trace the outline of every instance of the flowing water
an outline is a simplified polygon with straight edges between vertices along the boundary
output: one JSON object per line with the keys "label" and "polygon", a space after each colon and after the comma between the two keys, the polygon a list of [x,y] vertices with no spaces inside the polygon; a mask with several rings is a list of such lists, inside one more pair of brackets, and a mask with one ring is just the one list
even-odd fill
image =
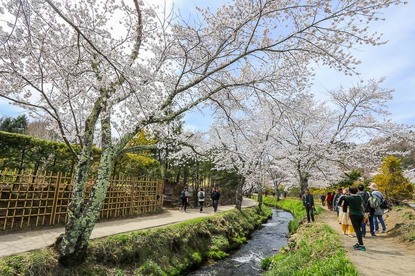
{"label": "flowing water", "polygon": [[272,209],[273,214],[272,218],[265,223],[261,229],[254,232],[251,239],[239,249],[226,259],[219,261],[216,263],[201,268],[188,274],[194,276],[212,276],[216,275],[221,276],[229,276],[233,275],[244,276],[249,276],[260,275],[263,271],[260,266],[261,259],[278,253],[278,250],[283,246],[287,244],[288,226],[288,222],[293,219],[292,215],[287,212],[275,209]]}

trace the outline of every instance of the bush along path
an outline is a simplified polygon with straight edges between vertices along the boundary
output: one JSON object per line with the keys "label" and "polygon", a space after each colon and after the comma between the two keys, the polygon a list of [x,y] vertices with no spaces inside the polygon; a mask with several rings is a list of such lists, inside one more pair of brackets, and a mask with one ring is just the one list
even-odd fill
{"label": "bush along path", "polygon": [[[277,254],[262,261],[262,267],[267,270],[266,275],[296,275],[300,276],[307,275],[359,275],[357,270],[350,260],[346,257],[346,252],[341,244],[340,237],[334,230],[324,223],[320,222],[317,215],[317,222],[307,225],[303,224],[306,214],[301,201],[292,199],[285,199],[276,203],[275,198],[268,198],[263,202],[268,205],[272,205],[291,212],[296,218],[289,224],[289,230],[292,235],[287,246]],[[316,213],[319,214],[325,209],[318,207]]]}
{"label": "bush along path", "polygon": [[388,275],[411,276],[415,275],[415,212],[412,208],[398,207],[393,207],[390,212],[385,213],[384,218],[388,231],[385,233],[379,233],[374,237],[367,235],[363,239],[366,248],[366,252],[353,250],[353,245],[357,242],[356,237],[349,237],[341,234],[340,226],[337,221],[335,212],[325,211],[318,219],[331,227],[340,236],[341,242],[347,252],[348,257],[359,271],[359,275],[369,276],[374,275]]}
{"label": "bush along path", "polygon": [[0,259],[0,275],[72,275],[182,275],[196,267],[200,266],[203,262],[225,258],[229,252],[247,241],[251,233],[269,219],[272,213],[268,207],[264,206],[260,208],[256,207],[246,208],[241,211],[235,209],[207,217],[202,217],[163,227],[130,232],[116,235],[91,241],[87,253],[87,259],[85,263],[76,267],[62,268],[58,263],[56,252],[51,248],[47,248]]}

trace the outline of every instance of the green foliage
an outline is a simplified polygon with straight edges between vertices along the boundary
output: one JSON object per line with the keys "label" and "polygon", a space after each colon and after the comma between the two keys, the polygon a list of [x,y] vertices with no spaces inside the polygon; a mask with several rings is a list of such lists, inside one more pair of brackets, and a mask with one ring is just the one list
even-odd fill
{"label": "green foliage", "polygon": [[27,129],[28,121],[26,115],[21,115],[15,118],[8,117],[4,118],[0,118],[0,131],[3,131],[13,133],[25,133],[23,132]]}
{"label": "green foliage", "polygon": [[346,256],[345,250],[340,246],[341,242],[337,234],[327,225],[316,223],[309,227],[300,228],[295,244],[292,250],[288,250],[272,257],[262,262],[263,267],[268,267],[269,271],[264,275],[332,275],[334,271],[341,271],[343,275],[359,275],[356,269]]}
{"label": "green foliage", "polygon": [[192,254],[191,257],[192,263],[197,264],[195,265],[200,265],[198,264],[202,263],[203,259],[202,258],[202,254],[200,252],[196,252]]}
{"label": "green foliage", "polygon": [[357,169],[353,170],[349,173],[345,173],[344,172],[345,176],[342,180],[335,184],[331,185],[331,188],[334,189],[348,187],[352,186],[358,179],[362,177],[362,172],[359,170],[355,170]]}
{"label": "green foliage", "polygon": [[229,256],[229,254],[223,251],[217,249],[213,249],[209,251],[207,255],[208,255],[209,259],[215,260],[215,261],[223,259]]}
{"label": "green foliage", "polygon": [[[13,133],[1,132],[0,130],[0,170],[6,169],[16,169],[20,171],[31,171],[35,173],[39,170],[46,171],[68,173],[72,173],[76,160],[64,143],[40,139],[25,135]],[[94,151],[94,160],[97,161],[99,157],[99,150],[95,148]],[[73,145],[75,153],[77,153],[81,150],[79,146]]]}
{"label": "green foliage", "polygon": [[[35,174],[39,171],[46,172],[58,172],[72,174],[77,161],[75,157],[70,152],[66,144],[59,142],[40,139],[25,135],[0,131],[0,170],[8,169],[17,170],[20,172],[25,172],[29,171]],[[136,176],[139,174],[148,174],[158,170],[160,165],[157,160],[148,156],[127,153],[120,156],[115,165],[114,170],[116,176]],[[92,174],[94,174],[98,164],[101,150],[97,148],[93,148]],[[77,145],[72,145],[74,152],[78,154],[81,148]]]}
{"label": "green foliage", "polygon": [[134,275],[140,276],[145,275],[162,276],[166,276],[169,274],[167,274],[160,268],[161,267],[152,261],[150,260],[144,263],[144,264],[134,271]]}
{"label": "green foliage", "polygon": [[412,198],[414,188],[407,178],[403,176],[403,171],[400,159],[394,156],[388,156],[384,158],[378,174],[374,176],[374,181],[378,186],[380,191],[384,193],[386,197],[395,199],[399,200],[408,199]]}
{"label": "green foliage", "polygon": [[[263,201],[265,205],[272,206],[276,206],[277,208],[285,210],[290,212],[293,214],[294,218],[293,220],[289,222],[288,229],[289,227],[289,232],[292,233],[296,231],[306,216],[306,212],[302,202],[301,200],[290,199],[286,199],[278,201],[273,197],[264,197]],[[321,213],[324,209],[321,207],[317,207],[316,210],[315,215],[317,215]]]}

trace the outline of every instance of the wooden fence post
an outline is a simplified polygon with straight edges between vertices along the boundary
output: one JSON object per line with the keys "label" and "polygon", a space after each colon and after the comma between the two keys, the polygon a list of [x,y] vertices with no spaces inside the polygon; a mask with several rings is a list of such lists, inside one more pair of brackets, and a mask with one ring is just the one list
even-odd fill
{"label": "wooden fence post", "polygon": [[50,225],[54,225],[55,224],[57,209],[57,201],[60,190],[60,185],[62,172],[58,172],[56,186],[54,190],[54,195],[52,204],[52,208],[50,217],[50,221],[49,223]]}

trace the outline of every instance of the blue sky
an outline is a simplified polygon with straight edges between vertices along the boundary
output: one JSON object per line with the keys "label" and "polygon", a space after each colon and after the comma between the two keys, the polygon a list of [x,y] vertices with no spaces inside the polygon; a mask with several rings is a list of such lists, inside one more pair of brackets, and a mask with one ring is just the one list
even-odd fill
{"label": "blue sky", "polygon": [[[320,68],[317,73],[313,90],[323,94],[329,90],[337,88],[341,85],[345,87],[351,86],[361,79],[366,79],[386,77],[385,87],[390,88],[395,90],[394,98],[389,104],[389,109],[392,114],[392,120],[398,123],[411,124],[415,124],[415,17],[412,12],[415,11],[415,1],[411,0],[407,5],[393,6],[384,11],[385,21],[379,21],[372,25],[372,29],[382,33],[384,39],[389,41],[388,44],[375,47],[369,46],[354,50],[353,53],[363,62],[356,69],[362,74],[358,77],[347,77],[342,74],[326,68]],[[191,129],[206,130],[211,122],[211,113],[206,109],[203,114],[198,111],[187,114],[185,118],[187,127]],[[23,111],[12,105],[8,104],[5,100],[0,98],[0,117],[14,117],[24,113]],[[180,1],[168,1],[175,2],[176,6],[181,7],[183,12],[189,12],[196,3],[206,5],[206,1],[196,0],[182,0]],[[218,2],[227,2],[223,0]]]}

